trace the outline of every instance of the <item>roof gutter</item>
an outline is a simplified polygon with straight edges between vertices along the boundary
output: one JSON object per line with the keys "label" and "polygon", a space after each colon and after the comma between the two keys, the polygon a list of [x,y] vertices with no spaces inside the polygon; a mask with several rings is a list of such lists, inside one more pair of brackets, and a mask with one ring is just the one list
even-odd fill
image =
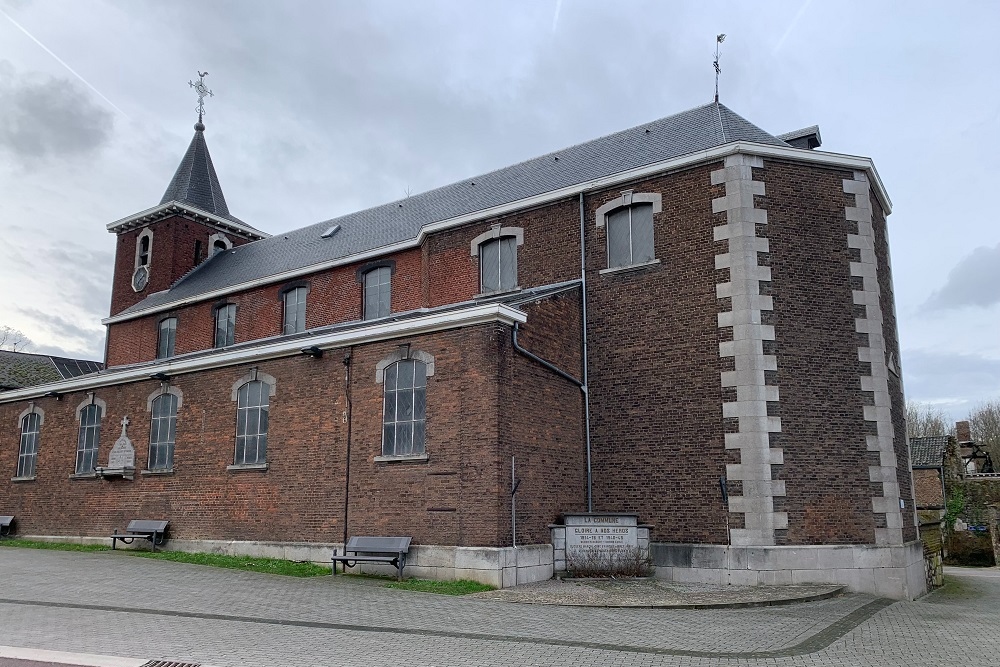
{"label": "roof gutter", "polygon": [[302,354],[303,348],[316,347],[322,350],[407,336],[492,322],[514,325],[528,321],[526,314],[507,305],[494,303],[476,305],[457,310],[430,314],[398,321],[385,322],[343,331],[320,333],[312,336],[276,341],[246,349],[235,350],[191,358],[166,359],[157,363],[89,374],[72,379],[0,393],[0,404],[43,397],[48,392],[65,393],[130,382],[147,380],[153,373],[164,373],[170,377],[205,370]]}
{"label": "roof gutter", "polygon": [[[420,230],[416,238],[328,261],[315,264],[175,300],[140,310],[103,319],[102,324],[112,324],[133,319],[269,284],[282,282],[305,275],[421,246],[427,235],[466,224],[545,204],[664,172],[676,170],[718,160],[734,154],[744,154],[837,167],[867,172],[872,188],[887,213],[891,213],[891,203],[871,158],[750,142],[734,142],[728,144],[670,159],[504,204],[425,225]],[[145,214],[145,213],[107,225],[109,230]],[[197,215],[211,215],[197,210]]]}

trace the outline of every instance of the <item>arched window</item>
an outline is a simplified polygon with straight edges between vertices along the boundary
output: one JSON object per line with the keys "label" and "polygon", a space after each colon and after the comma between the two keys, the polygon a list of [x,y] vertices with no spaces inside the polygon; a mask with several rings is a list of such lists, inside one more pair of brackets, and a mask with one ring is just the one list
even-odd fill
{"label": "arched window", "polygon": [[43,416],[37,408],[32,407],[21,419],[21,429],[20,446],[16,474],[16,478],[33,478],[35,474],[39,440],[40,428],[44,420]]}
{"label": "arched window", "polygon": [[167,470],[172,469],[176,430],[176,424],[178,405],[178,396],[173,393],[164,393],[151,400],[151,424],[148,461],[147,468],[151,470]]}
{"label": "arched window", "polygon": [[217,348],[227,347],[235,344],[235,330],[236,312],[237,306],[234,304],[226,304],[218,307],[215,311],[215,339],[214,346]]}
{"label": "arched window", "polygon": [[427,366],[423,361],[411,358],[398,361],[389,365],[384,368],[384,394],[383,439],[382,452],[383,456],[404,456],[425,453],[425,425]]}
{"label": "arched window", "polygon": [[372,319],[389,316],[391,309],[391,276],[392,270],[390,266],[380,266],[367,271],[364,275],[364,319]]}
{"label": "arched window", "polygon": [[159,325],[157,358],[168,358],[174,355],[176,337],[177,317],[170,317],[160,321]]}
{"label": "arched window", "polygon": [[101,425],[103,415],[102,406],[94,402],[79,409],[79,430],[76,460],[76,474],[87,474],[93,472],[96,464],[99,445]]}
{"label": "arched window", "polygon": [[209,237],[208,242],[210,250],[210,257],[220,252],[224,252],[232,248],[232,242],[224,233],[215,233]]}
{"label": "arched window", "polygon": [[496,226],[472,240],[471,253],[473,257],[478,256],[479,261],[481,294],[516,289],[518,285],[517,274],[517,247],[523,244],[523,232],[521,228]]}
{"label": "arched window", "polygon": [[283,334],[290,334],[305,331],[306,303],[308,288],[303,286],[289,289],[283,293],[284,312],[283,327]]}
{"label": "arched window", "polygon": [[266,454],[269,417],[269,398],[272,387],[263,381],[255,380],[246,383],[239,387],[237,394],[237,412],[235,456],[234,463],[238,465],[266,464]]}
{"label": "arched window", "polygon": [[597,208],[597,227],[606,227],[608,269],[620,268],[648,263],[655,261],[654,233],[654,214],[662,212],[662,196],[658,193],[634,193],[630,190],[622,192],[621,196]]}
{"label": "arched window", "polygon": [[213,243],[212,252],[213,254],[227,250],[227,246],[225,242],[221,240],[217,240]]}

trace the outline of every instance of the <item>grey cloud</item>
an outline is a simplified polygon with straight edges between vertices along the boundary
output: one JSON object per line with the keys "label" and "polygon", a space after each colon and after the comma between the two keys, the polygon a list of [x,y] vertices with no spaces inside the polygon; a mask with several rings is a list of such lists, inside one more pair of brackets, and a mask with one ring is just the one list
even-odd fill
{"label": "grey cloud", "polygon": [[96,359],[103,358],[103,331],[99,328],[86,328],[62,316],[32,308],[17,308],[18,312],[30,318],[46,330],[50,338],[61,342],[63,346],[39,345],[39,349],[56,349],[63,350],[67,349],[75,351],[64,355],[70,357],[83,354],[88,357]]}
{"label": "grey cloud", "polygon": [[94,103],[84,89],[74,81],[35,74],[20,75],[8,61],[0,61],[0,152],[8,152],[25,164],[32,164],[50,157],[60,158],[90,154],[109,142],[113,124],[112,114]]}
{"label": "grey cloud", "polygon": [[1000,302],[1000,244],[994,247],[980,246],[960,261],[949,273],[944,285],[929,298],[925,304],[927,310],[941,310],[966,306],[988,307]]}
{"label": "grey cloud", "polygon": [[984,400],[1000,396],[1000,359],[992,359],[973,354],[940,353],[923,350],[903,350],[901,363],[904,379],[904,387],[907,399],[940,405],[958,419],[963,418],[971,406]]}
{"label": "grey cloud", "polygon": [[46,270],[65,298],[65,302],[84,312],[91,322],[96,322],[108,314],[110,299],[110,289],[114,260],[113,253],[84,247],[63,239],[59,244],[40,245],[29,247],[11,241],[5,252],[11,265],[24,272],[37,272],[41,267]]}

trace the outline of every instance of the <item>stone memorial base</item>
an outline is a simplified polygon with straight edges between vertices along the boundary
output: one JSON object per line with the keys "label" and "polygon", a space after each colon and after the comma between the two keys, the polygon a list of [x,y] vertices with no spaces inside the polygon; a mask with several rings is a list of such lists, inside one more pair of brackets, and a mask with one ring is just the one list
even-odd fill
{"label": "stone memorial base", "polygon": [[650,549],[656,577],[669,581],[743,586],[785,584],[843,584],[852,592],[867,593],[889,598],[913,600],[927,592],[922,545],[918,540],[897,546],[849,545],[730,547],[723,545],[652,543]]}

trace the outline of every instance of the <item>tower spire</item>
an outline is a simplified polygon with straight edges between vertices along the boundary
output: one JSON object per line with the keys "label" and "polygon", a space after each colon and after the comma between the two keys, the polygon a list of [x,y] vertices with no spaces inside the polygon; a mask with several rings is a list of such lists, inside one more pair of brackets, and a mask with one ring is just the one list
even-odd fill
{"label": "tower spire", "polygon": [[726,34],[717,34],[716,49],[714,64],[715,74],[715,103],[719,103],[719,76],[721,72],[719,61],[720,57],[719,48],[721,44],[726,38]]}
{"label": "tower spire", "polygon": [[204,77],[208,75],[208,72],[202,72],[198,71],[200,81],[196,82],[189,80],[189,86],[195,89],[198,95],[198,104],[197,108],[198,114],[198,121],[194,128],[199,131],[205,130],[203,122],[203,116],[205,112],[204,107],[204,100],[206,96],[214,96],[214,93],[208,88],[204,82]]}

